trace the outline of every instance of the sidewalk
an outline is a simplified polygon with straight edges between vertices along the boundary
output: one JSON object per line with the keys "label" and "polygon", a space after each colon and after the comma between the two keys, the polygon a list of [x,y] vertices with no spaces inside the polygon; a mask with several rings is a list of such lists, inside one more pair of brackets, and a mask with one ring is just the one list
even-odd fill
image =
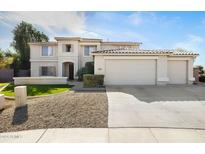
{"label": "sidewalk", "polygon": [[116,143],[155,143],[162,142],[160,143],[189,142],[194,142],[192,143],[201,142],[205,142],[205,130],[185,129],[179,129],[157,128],[65,128],[67,129],[59,128],[54,129],[46,129],[32,130],[16,132],[6,133],[0,133],[0,143],[53,143],[51,142],[57,143],[61,142],[62,143]]}

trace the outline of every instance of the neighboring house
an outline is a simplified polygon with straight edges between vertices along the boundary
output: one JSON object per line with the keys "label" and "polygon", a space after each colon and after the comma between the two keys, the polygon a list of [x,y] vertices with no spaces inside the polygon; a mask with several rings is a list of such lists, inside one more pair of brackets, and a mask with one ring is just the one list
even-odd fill
{"label": "neighboring house", "polygon": [[31,77],[48,76],[68,77],[70,79],[74,79],[78,70],[82,67],[84,67],[86,62],[94,60],[95,74],[101,74],[105,75],[105,85],[148,85],[171,84],[190,84],[194,81],[193,74],[193,62],[198,54],[192,52],[188,52],[184,50],[143,50],[139,48],[141,43],[137,42],[105,42],[100,39],[92,39],[76,37],[55,37],[56,42],[33,43],[29,43],[31,51],[30,55],[31,69]]}
{"label": "neighboring house", "polygon": [[103,49],[120,48],[138,48],[141,43],[135,42],[105,42],[100,39],[94,39],[75,37],[55,37],[56,41],[56,42],[29,43],[30,47],[30,51],[31,73],[31,77],[48,76],[69,77],[67,78],[72,79],[77,78],[76,74],[77,74],[78,69],[84,67],[86,62],[93,61],[93,57],[90,52]]}

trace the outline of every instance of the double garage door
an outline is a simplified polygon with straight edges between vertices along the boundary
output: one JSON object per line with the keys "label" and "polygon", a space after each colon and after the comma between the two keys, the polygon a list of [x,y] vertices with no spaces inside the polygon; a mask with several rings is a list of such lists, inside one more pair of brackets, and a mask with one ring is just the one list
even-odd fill
{"label": "double garage door", "polygon": [[156,82],[156,60],[139,60],[133,59],[117,60],[114,59],[110,60],[106,60],[105,63],[105,83],[109,85],[109,84],[118,85],[143,85],[154,85]]}
{"label": "double garage door", "polygon": [[[154,85],[156,84],[157,76],[157,69],[156,60],[152,59],[146,59],[148,60],[142,59],[108,59],[106,60],[105,61],[105,84],[110,85]],[[170,79],[169,83],[172,84],[185,84],[187,80],[186,79],[187,75],[186,71],[187,71],[186,61],[168,61],[168,67],[167,72],[168,70],[168,76]]]}

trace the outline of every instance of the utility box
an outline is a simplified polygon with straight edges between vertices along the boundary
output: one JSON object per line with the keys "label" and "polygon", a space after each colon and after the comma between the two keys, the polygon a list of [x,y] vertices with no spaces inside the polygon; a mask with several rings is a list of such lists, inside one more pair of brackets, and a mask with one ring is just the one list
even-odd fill
{"label": "utility box", "polygon": [[26,105],[27,99],[27,87],[25,86],[19,86],[15,87],[15,108],[20,107]]}
{"label": "utility box", "polygon": [[4,107],[5,101],[4,94],[0,94],[0,109],[1,111]]}

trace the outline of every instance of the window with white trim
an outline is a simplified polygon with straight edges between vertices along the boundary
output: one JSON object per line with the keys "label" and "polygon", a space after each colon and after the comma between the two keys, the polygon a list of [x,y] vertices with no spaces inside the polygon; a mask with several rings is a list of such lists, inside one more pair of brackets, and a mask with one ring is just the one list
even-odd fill
{"label": "window with white trim", "polygon": [[90,56],[91,52],[97,50],[97,46],[84,46],[84,56]]}
{"label": "window with white trim", "polygon": [[40,68],[40,75],[43,76],[56,76],[56,67],[54,66],[43,66],[41,67]]}
{"label": "window with white trim", "polygon": [[67,44],[66,46],[65,44],[66,50],[66,52],[71,52],[71,44]]}
{"label": "window with white trim", "polygon": [[40,55],[45,56],[53,56],[53,47],[49,46],[42,46],[42,54]]}

